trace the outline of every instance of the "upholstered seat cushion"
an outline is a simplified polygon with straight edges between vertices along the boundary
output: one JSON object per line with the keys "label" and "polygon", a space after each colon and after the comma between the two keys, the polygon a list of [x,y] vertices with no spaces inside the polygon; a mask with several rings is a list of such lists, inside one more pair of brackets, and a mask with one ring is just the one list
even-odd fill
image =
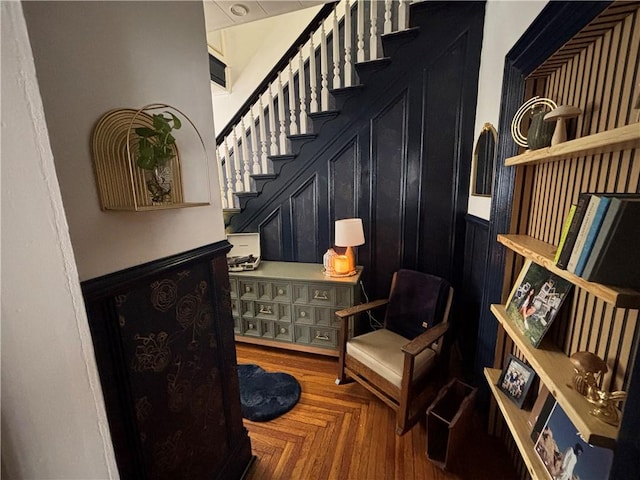
{"label": "upholstered seat cushion", "polygon": [[[348,341],[346,348],[347,354],[351,356],[377,373],[400,389],[404,363],[404,352],[400,349],[410,341],[397,334],[386,329],[380,329],[375,331],[358,336]],[[435,352],[428,348],[416,357],[413,376],[414,380],[428,371],[432,366],[435,360]]]}

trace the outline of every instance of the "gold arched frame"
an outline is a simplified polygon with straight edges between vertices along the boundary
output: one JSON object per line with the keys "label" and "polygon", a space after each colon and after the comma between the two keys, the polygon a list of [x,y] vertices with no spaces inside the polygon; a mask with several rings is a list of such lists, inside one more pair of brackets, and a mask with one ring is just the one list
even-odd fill
{"label": "gold arched frame", "polygon": [[495,127],[487,121],[484,125],[479,134],[475,144],[472,163],[472,188],[471,195],[483,197],[491,197],[495,167],[495,163],[497,152],[498,133]]}

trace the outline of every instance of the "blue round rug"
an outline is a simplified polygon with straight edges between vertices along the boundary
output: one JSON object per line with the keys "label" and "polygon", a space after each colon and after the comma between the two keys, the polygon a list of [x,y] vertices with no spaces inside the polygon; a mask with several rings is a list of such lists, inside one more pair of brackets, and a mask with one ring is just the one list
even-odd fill
{"label": "blue round rug", "polygon": [[254,364],[239,364],[238,371],[242,415],[249,420],[259,422],[269,421],[291,410],[299,400],[301,393],[301,388],[299,383],[292,375],[284,373],[271,373]]}

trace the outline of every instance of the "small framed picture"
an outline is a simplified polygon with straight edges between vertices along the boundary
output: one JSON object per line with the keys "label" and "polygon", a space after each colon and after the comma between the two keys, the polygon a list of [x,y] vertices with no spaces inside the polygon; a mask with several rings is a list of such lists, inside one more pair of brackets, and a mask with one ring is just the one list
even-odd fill
{"label": "small framed picture", "polygon": [[523,407],[529,391],[536,375],[533,369],[528,366],[515,356],[510,355],[499,379],[497,387],[508,396],[519,408]]}

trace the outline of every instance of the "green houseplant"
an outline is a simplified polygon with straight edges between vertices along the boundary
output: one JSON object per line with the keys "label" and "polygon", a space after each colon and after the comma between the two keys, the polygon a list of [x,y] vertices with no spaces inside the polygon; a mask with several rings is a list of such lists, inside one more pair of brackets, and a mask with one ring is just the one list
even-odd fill
{"label": "green houseplant", "polygon": [[135,128],[135,132],[138,136],[138,153],[135,160],[137,166],[145,171],[146,184],[153,202],[162,203],[171,201],[171,186],[172,178],[171,161],[175,155],[175,138],[172,134],[173,130],[181,129],[181,121],[173,113],[166,111],[152,116],[152,128],[144,126]]}

